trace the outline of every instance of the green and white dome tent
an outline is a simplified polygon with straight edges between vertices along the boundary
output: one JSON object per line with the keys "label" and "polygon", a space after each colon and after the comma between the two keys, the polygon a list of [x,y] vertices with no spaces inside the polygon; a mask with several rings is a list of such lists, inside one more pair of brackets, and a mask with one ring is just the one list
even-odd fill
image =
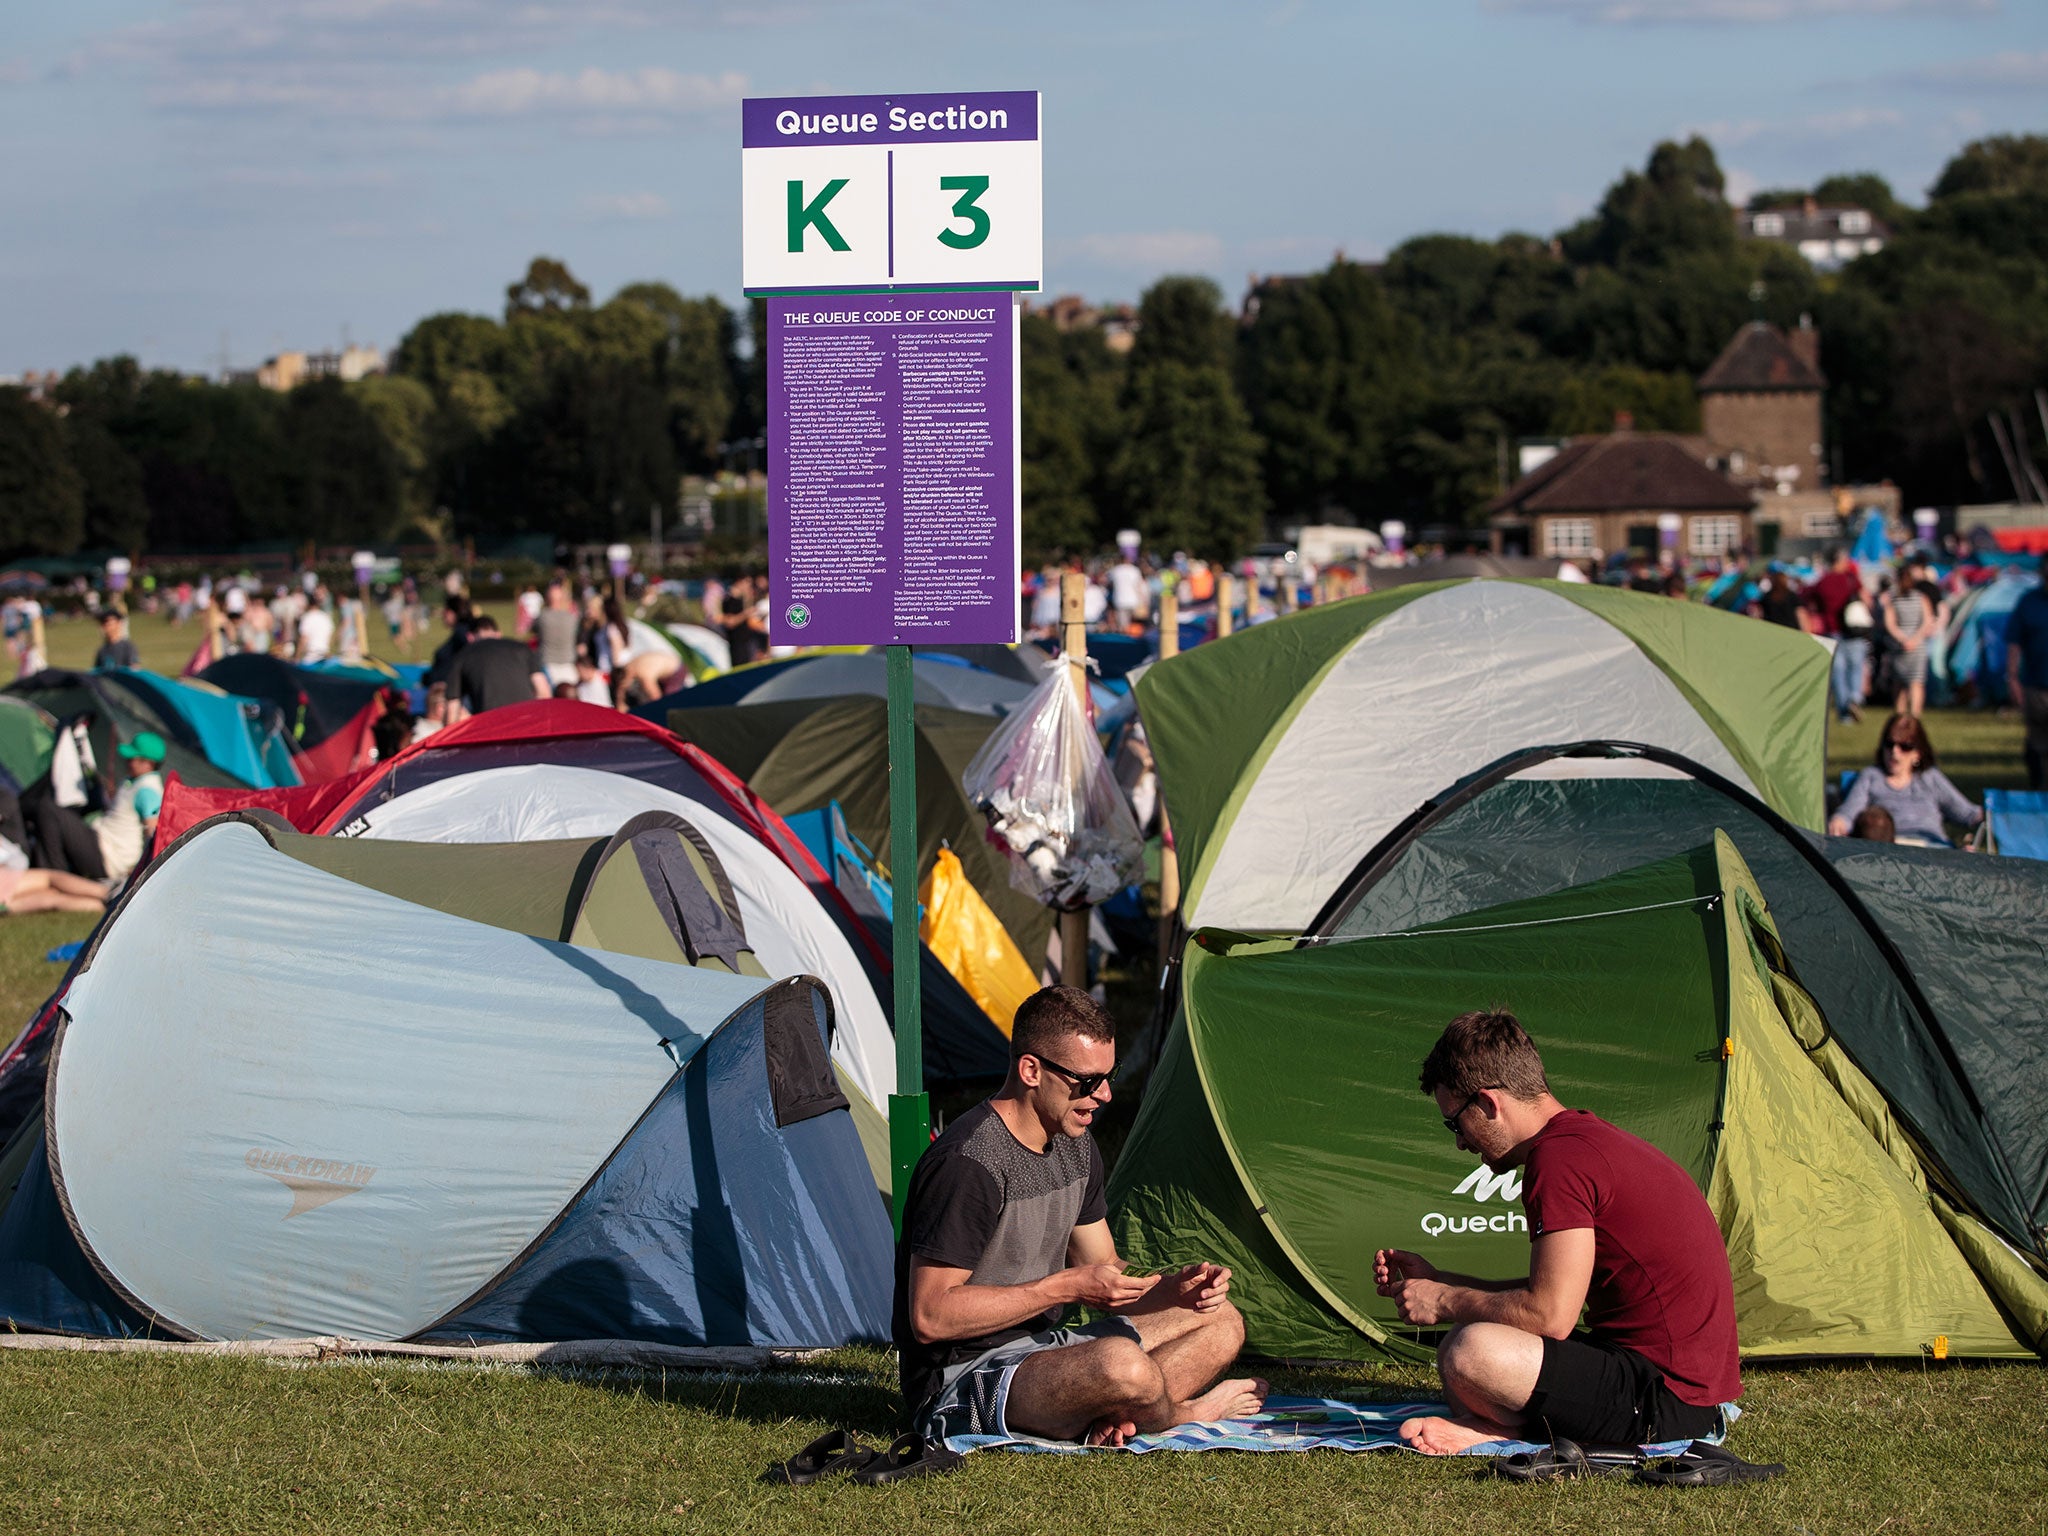
{"label": "green and white dome tent", "polygon": [[1300,933],[1358,862],[1404,817],[1444,786],[1521,748],[1593,739],[1635,741],[1682,754],[1750,791],[1798,826],[1822,825],[1829,652],[1810,636],[1696,604],[1598,586],[1539,580],[1477,580],[1418,584],[1310,610],[1190,651],[1147,670],[1135,687],[1180,852],[1186,924],[1253,932]]}

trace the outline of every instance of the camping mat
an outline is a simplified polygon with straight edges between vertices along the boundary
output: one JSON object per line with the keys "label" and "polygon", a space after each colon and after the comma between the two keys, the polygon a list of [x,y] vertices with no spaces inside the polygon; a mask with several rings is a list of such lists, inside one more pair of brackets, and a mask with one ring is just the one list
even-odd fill
{"label": "camping mat", "polygon": [[[1020,1435],[956,1435],[945,1440],[946,1448],[962,1453],[983,1450],[1060,1453],[1118,1450],[1139,1453],[1154,1451],[1203,1451],[1292,1452],[1331,1450],[1355,1453],[1411,1449],[1399,1437],[1399,1426],[1410,1417],[1449,1414],[1445,1404],[1430,1401],[1351,1403],[1336,1399],[1274,1396],[1262,1413],[1244,1418],[1180,1426],[1164,1434],[1139,1436],[1120,1447],[1092,1446]],[[1459,1454],[1489,1456],[1542,1450],[1547,1442],[1502,1440],[1481,1443]],[[1640,1447],[1646,1456],[1673,1456],[1685,1451],[1690,1439]],[[1729,1403],[1723,1406],[1724,1429],[1710,1440],[1718,1445],[1741,1410]]]}

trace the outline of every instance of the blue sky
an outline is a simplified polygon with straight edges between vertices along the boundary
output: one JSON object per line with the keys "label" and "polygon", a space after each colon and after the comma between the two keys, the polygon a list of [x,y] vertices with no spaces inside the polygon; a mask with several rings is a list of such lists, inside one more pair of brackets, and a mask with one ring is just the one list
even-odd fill
{"label": "blue sky", "polygon": [[418,317],[447,308],[498,313],[504,288],[537,252],[560,256],[600,296],[643,278],[739,301],[739,100],[747,95],[1037,88],[1045,93],[1047,289],[1119,301],[1169,270],[1208,273],[1235,299],[1249,273],[1317,269],[1338,249],[1365,259],[1421,232],[1551,232],[1581,215],[1660,138],[1699,130],[1714,143],[1737,191],[1871,168],[1915,201],[1957,146],[1984,133],[2048,130],[2048,4],[2027,0],[1119,0],[1002,5],[938,0],[17,0],[0,30],[0,362],[0,375],[132,351],[149,364],[198,370],[279,351],[354,339],[390,347]]}

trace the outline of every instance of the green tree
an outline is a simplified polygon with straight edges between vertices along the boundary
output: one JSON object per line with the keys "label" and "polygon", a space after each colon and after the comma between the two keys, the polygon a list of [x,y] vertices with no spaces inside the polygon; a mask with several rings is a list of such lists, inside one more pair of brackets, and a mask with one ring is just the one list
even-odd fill
{"label": "green tree", "polygon": [[1949,161],[1929,192],[1934,203],[1965,194],[2048,194],[2048,136],[2029,134],[1996,136],[1969,143]]}
{"label": "green tree", "polygon": [[1362,265],[1341,261],[1311,278],[1267,285],[1259,291],[1257,313],[1241,340],[1239,376],[1253,425],[1264,442],[1265,485],[1284,518],[1314,520],[1340,510],[1362,515],[1381,498],[1393,469],[1392,444],[1413,424],[1428,386],[1418,324],[1395,308],[1378,279]]}
{"label": "green tree", "polygon": [[398,479],[397,497],[386,516],[372,518],[371,537],[380,540],[393,539],[410,528],[421,526],[436,506],[433,455],[438,407],[431,391],[417,379],[395,375],[365,378],[347,386],[349,396],[374,424],[383,440],[384,452]]}
{"label": "green tree", "polygon": [[400,342],[391,360],[391,373],[420,381],[441,400],[455,377],[466,374],[492,375],[503,367],[504,329],[495,319],[453,312],[433,315],[419,321]]}
{"label": "green tree", "polygon": [[56,414],[17,388],[0,387],[0,548],[11,554],[69,555],[80,547],[85,521],[85,488],[67,453],[63,432]]}
{"label": "green tree", "polygon": [[1131,367],[1138,369],[1162,362],[1174,362],[1192,368],[1227,367],[1231,364],[1235,325],[1223,308],[1220,290],[1207,278],[1171,275],[1154,283],[1141,298],[1135,339],[1130,356]]}
{"label": "green tree", "polygon": [[1817,183],[1812,192],[1816,201],[1824,205],[1861,207],[1896,230],[1903,228],[1912,219],[1912,211],[1899,201],[1888,181],[1873,171],[1831,175]]}
{"label": "green tree", "polygon": [[149,515],[140,466],[103,420],[76,410],[63,420],[67,453],[79,476],[84,500],[83,545],[89,549],[139,553],[147,544]]}
{"label": "green tree", "polygon": [[1115,403],[1097,383],[1114,370],[1098,329],[1063,334],[1048,316],[1030,313],[1021,320],[1020,337],[1022,500],[1023,536],[1028,558],[1089,553],[1104,541],[1096,489],[1099,472],[1093,437],[1100,410]]}
{"label": "green tree", "polygon": [[1110,471],[1122,512],[1154,548],[1181,549],[1209,558],[1232,559],[1262,535],[1266,501],[1259,473],[1259,439],[1225,369],[1163,359],[1131,370],[1125,405],[1126,432]]}
{"label": "green tree", "polygon": [[1658,265],[1690,253],[1709,252],[1731,248],[1735,241],[1733,222],[1723,196],[1724,180],[1711,146],[1697,135],[1682,144],[1666,141],[1655,146],[1642,173],[1628,172],[1607,192],[1595,216],[1561,235],[1566,252],[1581,263],[1614,266],[1629,264]]}
{"label": "green tree", "polygon": [[604,310],[624,307],[642,312],[651,324],[647,363],[667,399],[670,429],[678,462],[692,472],[708,472],[718,468],[718,446],[725,436],[735,410],[733,349],[738,327],[730,310],[716,298],[684,299],[666,284],[642,283],[622,288]]}
{"label": "green tree", "polygon": [[562,312],[587,309],[590,303],[590,290],[576,279],[565,264],[554,258],[542,256],[533,259],[524,277],[506,289],[506,318],[509,323],[515,316],[537,312]]}
{"label": "green tree", "polygon": [[403,473],[398,454],[376,416],[347,385],[331,377],[302,384],[284,397],[280,428],[288,465],[288,511],[277,530],[294,538],[329,544],[358,542],[388,536],[403,526],[406,516]]}

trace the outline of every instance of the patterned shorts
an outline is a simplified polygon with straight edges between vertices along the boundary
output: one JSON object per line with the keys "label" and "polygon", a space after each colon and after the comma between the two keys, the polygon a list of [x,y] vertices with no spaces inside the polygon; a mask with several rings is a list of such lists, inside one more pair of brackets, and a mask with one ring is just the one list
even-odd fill
{"label": "patterned shorts", "polygon": [[915,1428],[929,1440],[942,1440],[958,1435],[994,1435],[1009,1438],[1012,1433],[1004,1421],[1007,1397],[1013,1374],[1024,1359],[1038,1352],[1106,1338],[1120,1337],[1141,1341],[1136,1327],[1123,1317],[1115,1316],[1083,1327],[1050,1329],[1012,1340],[945,1371],[940,1391],[918,1416]]}

